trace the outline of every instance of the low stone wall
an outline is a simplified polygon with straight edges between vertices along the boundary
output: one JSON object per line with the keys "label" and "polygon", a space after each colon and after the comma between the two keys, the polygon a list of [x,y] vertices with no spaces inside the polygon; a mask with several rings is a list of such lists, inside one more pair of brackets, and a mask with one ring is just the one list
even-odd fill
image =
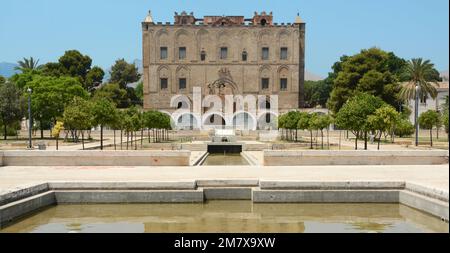
{"label": "low stone wall", "polygon": [[98,150],[82,151],[56,151],[36,150],[28,151],[1,151],[2,163],[0,165],[5,166],[189,166],[190,158],[190,151],[179,150],[157,151],[102,151]]}
{"label": "low stone wall", "polygon": [[264,166],[290,166],[313,165],[423,165],[444,164],[448,163],[449,152],[444,150],[418,150],[396,151],[374,151],[352,150],[339,151],[319,150],[302,151],[284,150],[280,151],[268,150],[264,150]]}

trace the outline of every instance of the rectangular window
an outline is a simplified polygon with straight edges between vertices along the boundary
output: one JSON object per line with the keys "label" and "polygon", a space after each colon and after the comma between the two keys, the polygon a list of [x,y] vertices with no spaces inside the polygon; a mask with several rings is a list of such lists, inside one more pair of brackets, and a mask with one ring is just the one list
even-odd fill
{"label": "rectangular window", "polygon": [[160,50],[160,59],[167,59],[168,55],[168,51],[167,47],[161,47]]}
{"label": "rectangular window", "polygon": [[220,59],[227,59],[227,47],[221,47],[220,50]]}
{"label": "rectangular window", "polygon": [[287,90],[287,78],[281,78],[280,81],[280,90]]}
{"label": "rectangular window", "polygon": [[186,47],[179,47],[179,59],[185,59],[186,57]]}
{"label": "rectangular window", "polygon": [[286,47],[282,47],[280,53],[280,59],[283,60],[287,60],[288,58],[288,48]]}
{"label": "rectangular window", "polygon": [[185,89],[186,89],[186,78],[180,78],[179,81],[179,88],[180,90]]}
{"label": "rectangular window", "polygon": [[269,78],[262,78],[261,81],[261,86],[263,90],[265,89],[269,89]]}
{"label": "rectangular window", "polygon": [[269,58],[269,48],[267,47],[263,47],[262,50],[262,60],[268,60]]}
{"label": "rectangular window", "polygon": [[163,90],[168,88],[168,79],[166,78],[160,78],[160,89]]}

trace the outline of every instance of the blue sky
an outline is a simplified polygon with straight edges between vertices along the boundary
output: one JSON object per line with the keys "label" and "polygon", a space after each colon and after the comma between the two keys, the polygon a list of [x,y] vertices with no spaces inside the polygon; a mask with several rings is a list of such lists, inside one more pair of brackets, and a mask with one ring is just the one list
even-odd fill
{"label": "blue sky", "polygon": [[210,0],[182,1],[168,0],[164,1],[134,0],[0,0],[0,62],[15,62],[23,57],[33,56],[40,59],[42,63],[54,61],[68,49],[76,49],[91,56],[95,65],[107,68],[118,58],[124,58],[129,61],[141,58],[141,31],[140,23],[151,8],[155,21],[172,22],[174,11],[193,11],[196,16],[211,15],[243,15],[250,18],[254,11],[273,11],[274,22],[293,22],[298,11],[307,24],[306,69],[323,77],[330,71],[330,67],[341,55],[357,53],[360,49],[376,46],[388,51],[394,51],[398,56],[408,59],[415,57],[422,57],[432,60],[438,70],[448,70],[449,54],[449,0],[313,0],[288,1],[282,0],[272,1],[240,0],[214,1]]}

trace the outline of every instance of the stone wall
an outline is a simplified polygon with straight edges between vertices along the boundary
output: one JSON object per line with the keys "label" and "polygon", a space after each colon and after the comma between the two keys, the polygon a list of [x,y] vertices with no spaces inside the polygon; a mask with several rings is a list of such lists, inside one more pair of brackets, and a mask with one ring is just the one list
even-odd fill
{"label": "stone wall", "polygon": [[284,150],[280,151],[266,150],[264,152],[264,166],[290,166],[313,165],[420,165],[443,164],[448,163],[449,152],[444,150],[419,150],[397,151],[358,151],[354,150],[348,151],[338,151],[320,150],[302,151]]}
{"label": "stone wall", "polygon": [[1,151],[0,155],[3,159],[2,166],[189,166],[190,155],[190,151],[177,150],[159,151],[101,151],[97,150],[83,151],[46,151],[42,150],[38,151]]}

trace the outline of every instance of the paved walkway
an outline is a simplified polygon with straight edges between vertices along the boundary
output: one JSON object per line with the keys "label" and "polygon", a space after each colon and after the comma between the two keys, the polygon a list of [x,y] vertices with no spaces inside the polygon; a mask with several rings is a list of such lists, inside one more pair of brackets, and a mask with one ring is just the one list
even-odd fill
{"label": "paved walkway", "polygon": [[89,166],[79,167],[75,166],[41,167],[8,166],[0,168],[0,192],[13,189],[21,186],[52,181],[112,181],[129,182],[194,180],[205,179],[248,179],[273,180],[316,181],[407,181],[442,190],[448,192],[449,186],[449,170],[448,165],[418,165],[396,166],[294,166],[290,167],[284,166],[265,167],[259,166],[208,166],[186,167],[111,167]]}

